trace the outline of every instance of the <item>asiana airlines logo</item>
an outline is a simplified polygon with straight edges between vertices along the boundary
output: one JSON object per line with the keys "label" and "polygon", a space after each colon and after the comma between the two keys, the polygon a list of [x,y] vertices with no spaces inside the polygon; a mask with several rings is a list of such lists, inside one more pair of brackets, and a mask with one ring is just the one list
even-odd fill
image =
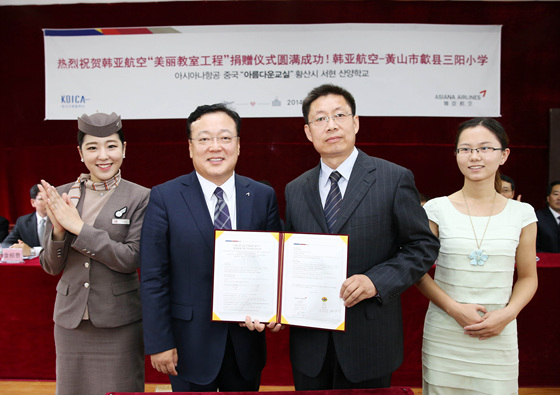
{"label": "asiana airlines logo", "polygon": [[61,95],[60,97],[60,101],[62,108],[85,108],[86,103],[91,99],[85,97],[85,95],[73,94],[69,94],[67,95]]}
{"label": "asiana airlines logo", "polygon": [[483,90],[477,93],[456,93],[458,94],[450,93],[439,93],[435,95],[435,99],[440,101],[444,106],[457,107],[473,107],[483,100],[487,94],[487,90]]}

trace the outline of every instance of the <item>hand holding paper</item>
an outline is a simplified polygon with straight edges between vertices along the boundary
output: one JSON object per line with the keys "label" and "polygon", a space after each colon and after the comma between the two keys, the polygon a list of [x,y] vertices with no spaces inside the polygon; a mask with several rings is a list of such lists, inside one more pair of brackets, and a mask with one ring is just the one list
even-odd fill
{"label": "hand holding paper", "polygon": [[276,333],[277,332],[281,329],[283,328],[282,325],[277,323],[273,321],[269,322],[265,327],[265,323],[261,323],[257,320],[252,321],[250,316],[246,316],[245,322],[238,324],[242,327],[245,327],[252,331],[257,330],[258,332],[262,332],[265,328],[269,328],[272,332]]}

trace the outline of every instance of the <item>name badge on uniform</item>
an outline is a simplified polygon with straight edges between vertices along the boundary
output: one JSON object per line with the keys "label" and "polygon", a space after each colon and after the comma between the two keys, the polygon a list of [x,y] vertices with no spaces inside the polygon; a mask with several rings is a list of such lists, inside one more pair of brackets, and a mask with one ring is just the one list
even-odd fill
{"label": "name badge on uniform", "polygon": [[130,219],[114,219],[116,218],[112,219],[112,224],[117,225],[117,224],[124,225],[130,225]]}

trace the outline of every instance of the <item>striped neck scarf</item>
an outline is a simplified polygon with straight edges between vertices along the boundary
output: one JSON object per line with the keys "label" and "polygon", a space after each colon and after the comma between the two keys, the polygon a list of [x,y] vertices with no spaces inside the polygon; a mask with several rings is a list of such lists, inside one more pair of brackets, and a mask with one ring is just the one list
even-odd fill
{"label": "striped neck scarf", "polygon": [[121,180],[121,173],[120,168],[116,175],[108,180],[101,182],[95,182],[91,181],[91,174],[82,173],[70,189],[68,195],[75,206],[77,206],[81,197],[81,184],[84,183],[85,187],[89,189],[97,191],[104,190],[109,190],[117,187]]}

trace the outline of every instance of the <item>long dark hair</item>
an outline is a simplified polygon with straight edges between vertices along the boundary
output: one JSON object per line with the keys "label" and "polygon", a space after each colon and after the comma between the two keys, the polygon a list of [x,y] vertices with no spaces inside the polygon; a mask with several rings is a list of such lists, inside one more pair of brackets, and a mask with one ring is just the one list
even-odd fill
{"label": "long dark hair", "polygon": [[[458,144],[460,136],[464,130],[478,126],[482,126],[494,134],[498,140],[502,149],[505,150],[508,146],[509,142],[509,138],[506,133],[504,128],[499,122],[492,118],[473,118],[459,125],[455,141],[455,149],[457,149]],[[502,184],[499,170],[497,170],[495,176],[495,180],[494,185],[497,192],[500,193]]]}

